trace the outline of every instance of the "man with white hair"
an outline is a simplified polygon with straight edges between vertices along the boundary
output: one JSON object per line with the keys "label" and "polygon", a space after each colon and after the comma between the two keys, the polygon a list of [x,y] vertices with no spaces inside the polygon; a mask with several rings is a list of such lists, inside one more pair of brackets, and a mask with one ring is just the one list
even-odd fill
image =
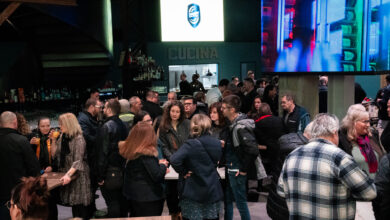
{"label": "man with white hair", "polygon": [[169,102],[176,101],[177,100],[177,96],[176,92],[169,92],[167,95],[167,101],[171,101]]}
{"label": "man with white hair", "polygon": [[40,172],[40,166],[27,138],[17,132],[17,120],[16,116],[13,112],[5,111],[0,116],[1,127],[0,130],[0,171],[2,180],[0,182],[0,219],[5,220],[10,219],[10,214],[8,209],[3,204],[10,200],[11,189],[19,183],[22,177],[37,176]]}
{"label": "man with white hair", "polygon": [[337,147],[339,139],[338,140],[339,121],[335,116],[327,114],[319,114],[314,118],[310,134],[311,138],[309,143],[295,150],[287,156],[279,180],[277,190],[279,195],[286,198],[289,211],[290,219],[354,219],[356,210],[356,200],[373,200],[376,196],[376,189],[373,181],[358,166],[352,157]]}

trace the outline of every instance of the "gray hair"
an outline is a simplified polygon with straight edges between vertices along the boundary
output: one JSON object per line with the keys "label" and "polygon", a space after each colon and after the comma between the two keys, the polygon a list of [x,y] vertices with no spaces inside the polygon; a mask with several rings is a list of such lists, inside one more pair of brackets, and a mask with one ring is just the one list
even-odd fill
{"label": "gray hair", "polygon": [[334,115],[323,113],[316,115],[313,121],[312,122],[310,133],[311,138],[315,139],[313,138],[327,137],[331,136],[339,130],[339,122],[338,118]]}
{"label": "gray hair", "polygon": [[137,101],[139,99],[141,99],[137,96],[133,96],[129,99],[130,107],[134,105]]}
{"label": "gray hair", "polygon": [[358,137],[355,127],[355,122],[360,120],[365,117],[369,117],[369,112],[366,111],[365,107],[361,104],[354,104],[349,107],[346,115],[343,119],[341,123],[341,127],[347,130],[347,138],[351,141]]}
{"label": "gray hair", "polygon": [[121,108],[120,113],[126,113],[130,111],[130,105],[128,100],[126,99],[120,99],[119,101]]}
{"label": "gray hair", "polygon": [[12,127],[13,129],[13,124],[16,120],[17,122],[17,118],[15,113],[8,111],[4,111],[0,116],[0,123],[2,127],[6,127],[8,128]]}
{"label": "gray hair", "polygon": [[306,127],[303,134],[304,134],[305,137],[309,139],[311,138],[311,130],[313,126],[313,122],[310,122]]}
{"label": "gray hair", "polygon": [[170,94],[174,94],[174,98],[177,99],[177,93],[175,92],[169,92],[168,95]]}

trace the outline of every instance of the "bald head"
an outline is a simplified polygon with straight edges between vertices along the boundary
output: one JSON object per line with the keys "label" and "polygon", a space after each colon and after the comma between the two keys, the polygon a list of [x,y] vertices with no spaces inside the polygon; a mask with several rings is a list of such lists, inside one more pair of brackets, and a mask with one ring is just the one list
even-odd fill
{"label": "bald head", "polygon": [[0,116],[0,121],[1,127],[6,128],[18,129],[17,128],[17,119],[16,115],[12,112],[8,111],[4,111]]}

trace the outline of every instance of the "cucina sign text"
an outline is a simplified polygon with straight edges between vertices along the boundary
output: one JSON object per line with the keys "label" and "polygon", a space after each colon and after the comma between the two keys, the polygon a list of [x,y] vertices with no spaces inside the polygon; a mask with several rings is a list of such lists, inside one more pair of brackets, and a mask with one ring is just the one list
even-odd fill
{"label": "cucina sign text", "polygon": [[216,47],[201,47],[197,48],[193,47],[182,47],[178,48],[168,48],[168,56],[169,60],[193,60],[212,59],[218,59],[218,52]]}

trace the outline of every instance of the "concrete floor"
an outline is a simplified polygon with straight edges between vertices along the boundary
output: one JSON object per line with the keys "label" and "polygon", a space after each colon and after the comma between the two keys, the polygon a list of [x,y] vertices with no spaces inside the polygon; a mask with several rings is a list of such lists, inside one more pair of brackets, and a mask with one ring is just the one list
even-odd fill
{"label": "concrete floor", "polygon": [[[259,199],[259,202],[249,202],[248,204],[252,220],[270,220],[266,212],[266,195],[262,194]],[[374,214],[372,210],[371,202],[357,202],[356,211],[357,209],[355,220],[375,220]],[[66,220],[72,218],[71,208],[58,205],[59,220]],[[98,192],[99,197],[96,201],[97,207],[100,210],[106,210],[106,205],[104,200],[99,191]],[[240,216],[237,209],[234,207],[234,220],[239,220]],[[166,204],[162,215],[169,215],[168,210]],[[223,209],[220,217],[223,219]]]}
{"label": "concrete floor", "polygon": [[[258,200],[261,202],[249,202],[248,204],[251,216],[253,220],[268,220],[270,219],[267,214],[266,211],[266,205],[264,197],[262,197]],[[58,208],[59,220],[66,220],[72,218],[72,215],[71,208],[58,205]],[[99,197],[96,201],[97,208],[100,210],[107,210],[107,208],[104,200],[99,190],[97,193]],[[238,220],[241,219],[238,211],[237,208],[234,208],[234,220]],[[165,204],[162,216],[169,215],[169,213],[166,204]],[[220,211],[222,211],[221,215],[221,219],[223,219],[223,210]]]}

